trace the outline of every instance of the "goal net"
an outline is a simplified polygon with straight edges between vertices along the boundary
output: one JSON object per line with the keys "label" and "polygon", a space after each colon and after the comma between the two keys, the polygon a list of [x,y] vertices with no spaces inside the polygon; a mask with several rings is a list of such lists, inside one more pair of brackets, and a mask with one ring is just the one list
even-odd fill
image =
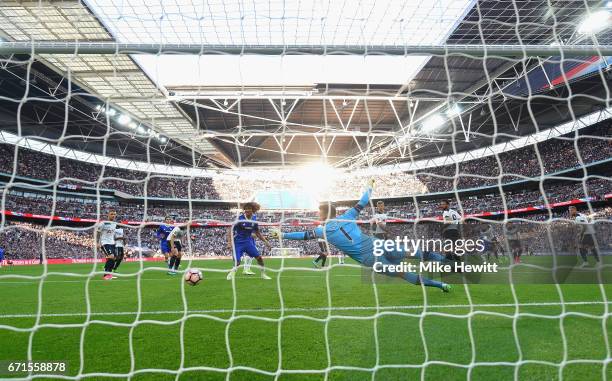
{"label": "goal net", "polygon": [[0,378],[39,379],[59,376],[63,379],[385,380],[398,379],[608,379],[610,372],[610,268],[612,199],[611,8],[608,1],[490,1],[478,0],[330,2],[159,1],[129,0],[7,1],[0,1],[0,301],[0,344],[0,374]]}

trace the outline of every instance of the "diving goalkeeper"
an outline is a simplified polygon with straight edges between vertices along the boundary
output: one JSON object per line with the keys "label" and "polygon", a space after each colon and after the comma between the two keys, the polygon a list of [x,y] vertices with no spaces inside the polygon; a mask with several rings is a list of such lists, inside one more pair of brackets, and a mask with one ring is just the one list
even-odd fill
{"label": "diving goalkeeper", "polygon": [[[353,259],[366,267],[373,267],[376,262],[385,265],[398,265],[407,255],[417,259],[434,261],[447,262],[446,258],[440,254],[431,252],[423,252],[419,250],[413,255],[404,251],[398,251],[395,247],[392,251],[386,250],[382,256],[374,256],[374,243],[377,239],[362,232],[356,222],[360,212],[368,205],[374,181],[371,181],[359,202],[353,207],[340,216],[336,217],[336,207],[330,204],[321,204],[319,210],[321,220],[326,221],[323,226],[319,226],[313,230],[298,232],[282,233],[278,230],[272,231],[272,237],[293,240],[306,240],[322,238]],[[452,287],[448,284],[429,279],[411,272],[394,273],[412,284],[438,288],[448,293]]]}

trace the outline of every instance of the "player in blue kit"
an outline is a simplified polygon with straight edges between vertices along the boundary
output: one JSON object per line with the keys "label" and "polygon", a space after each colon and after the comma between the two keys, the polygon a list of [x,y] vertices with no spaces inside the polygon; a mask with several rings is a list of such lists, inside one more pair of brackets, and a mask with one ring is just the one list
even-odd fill
{"label": "player in blue kit", "polygon": [[[374,242],[376,238],[363,233],[356,222],[360,212],[369,204],[373,181],[371,181],[367,189],[357,204],[343,214],[337,217],[335,206],[328,204],[322,204],[319,209],[321,221],[326,221],[324,225],[309,231],[284,233],[282,234],[278,231],[273,231],[272,236],[292,240],[305,240],[321,238],[326,240],[347,255],[364,266],[372,268],[376,262],[384,265],[398,265],[408,256],[412,258],[431,261],[448,262],[446,258],[439,253],[418,251],[414,254],[396,250],[386,250],[382,256],[374,256]],[[400,276],[407,281],[413,284],[439,288],[445,292],[449,292],[451,288],[449,284],[429,279],[410,272],[392,273]],[[390,276],[391,273],[384,273]]]}
{"label": "player in blue kit", "polygon": [[160,225],[156,233],[158,239],[160,239],[160,247],[161,251],[165,258],[165,260],[168,265],[169,272],[172,270],[169,259],[170,259],[171,250],[170,243],[167,239],[170,234],[174,228],[172,224],[172,219],[170,216],[166,216],[164,220],[164,224]]}
{"label": "player in blue kit", "polygon": [[264,262],[255,244],[253,233],[269,248],[271,247],[269,241],[260,233],[257,221],[256,212],[260,209],[260,205],[255,202],[249,202],[243,205],[243,212],[238,219],[228,231],[228,239],[229,249],[232,250],[234,258],[234,266],[226,278],[231,281],[235,276],[236,270],[240,264],[242,256],[246,254],[250,257],[256,259],[261,269],[261,275],[263,279],[272,279],[265,274]]}

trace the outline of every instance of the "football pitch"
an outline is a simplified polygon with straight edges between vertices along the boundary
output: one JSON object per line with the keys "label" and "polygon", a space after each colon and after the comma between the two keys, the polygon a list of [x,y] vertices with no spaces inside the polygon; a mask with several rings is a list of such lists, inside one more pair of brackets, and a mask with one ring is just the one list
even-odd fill
{"label": "football pitch", "polygon": [[[258,275],[247,277],[240,270],[234,283],[226,280],[226,271],[231,267],[230,260],[193,261],[190,266],[203,269],[204,280],[194,288],[184,284],[181,276],[167,276],[162,263],[123,263],[118,279],[103,282],[100,275],[88,276],[93,270],[102,271],[101,265],[50,265],[43,282],[36,278],[43,272],[43,266],[26,266],[0,269],[0,364],[27,360],[30,351],[31,360],[68,362],[67,376],[88,380],[388,380],[503,380],[519,378],[526,380],[587,380],[612,378],[610,362],[612,325],[609,316],[611,285],[598,285],[455,285],[451,294],[393,281],[373,284],[365,280],[358,267],[334,266],[326,271],[314,270],[309,259],[266,259],[269,269],[272,280],[263,280]],[[1,371],[0,378],[26,377]],[[183,270],[190,265],[184,260]]]}

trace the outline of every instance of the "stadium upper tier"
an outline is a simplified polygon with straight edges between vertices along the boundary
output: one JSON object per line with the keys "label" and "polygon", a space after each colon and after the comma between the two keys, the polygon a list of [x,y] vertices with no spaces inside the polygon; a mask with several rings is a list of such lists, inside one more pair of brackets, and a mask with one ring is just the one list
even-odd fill
{"label": "stadium upper tier", "polygon": [[[282,177],[230,176],[222,174],[214,177],[186,177],[169,174],[151,173],[98,165],[55,156],[20,147],[16,157],[14,145],[0,144],[0,172],[12,175],[49,182],[56,182],[60,186],[72,186],[91,187],[121,192],[136,197],[145,197],[232,201],[252,199],[257,192],[273,190],[297,190],[308,188],[317,200],[349,200],[358,198],[367,175],[344,173],[336,175],[316,167],[310,168],[308,183],[303,182],[305,176]],[[612,158],[612,122],[608,120],[582,130],[576,138],[574,133],[495,155],[449,165],[406,172],[375,175],[377,180],[376,193],[378,197],[398,197],[495,185],[549,174]],[[317,179],[316,189],[311,188],[312,177]]]}

